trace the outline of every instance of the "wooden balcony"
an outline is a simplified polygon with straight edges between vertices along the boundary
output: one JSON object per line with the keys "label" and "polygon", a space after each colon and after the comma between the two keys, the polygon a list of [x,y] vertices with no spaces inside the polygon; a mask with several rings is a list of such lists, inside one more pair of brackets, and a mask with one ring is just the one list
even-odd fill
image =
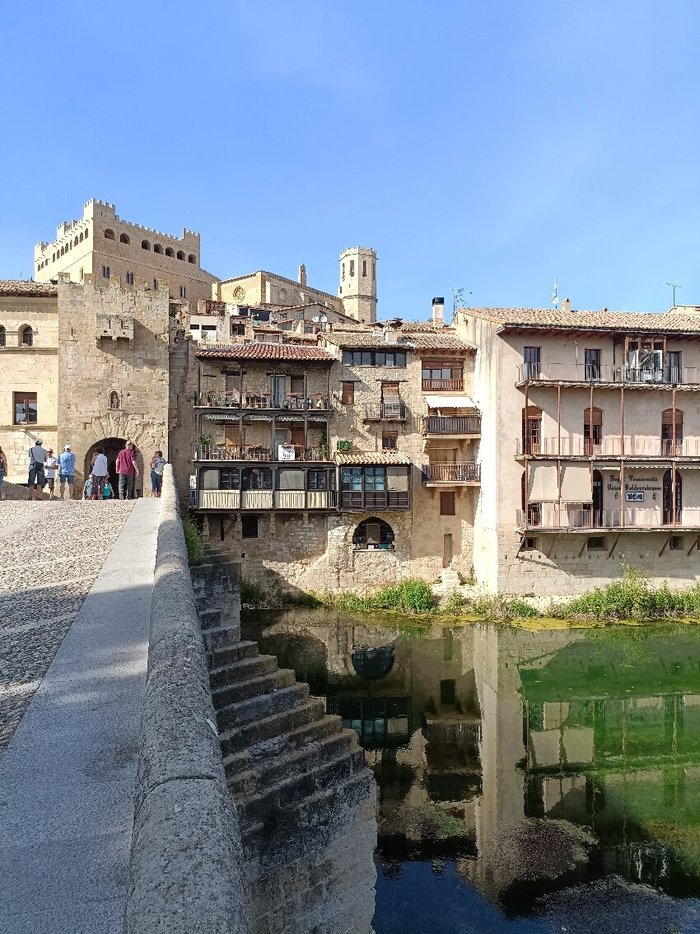
{"label": "wooden balcony", "polygon": [[385,401],[377,404],[369,404],[365,405],[364,422],[378,422],[382,421],[401,422],[406,422],[406,407],[404,402],[398,400],[389,402]]}
{"label": "wooden balcony", "polygon": [[333,462],[327,448],[309,448],[305,449],[297,445],[287,447],[293,447],[294,457],[289,456],[279,457],[279,451],[275,452],[270,447],[250,445],[241,447],[209,445],[197,445],[194,450],[193,460],[200,461],[238,461],[269,462],[273,461],[286,462],[296,461],[301,462]]}
{"label": "wooden balcony", "polygon": [[471,463],[429,464],[423,466],[423,482],[428,487],[455,486],[480,485],[480,464]]}
{"label": "wooden balcony", "polygon": [[522,510],[516,510],[516,525],[520,530],[557,532],[640,531],[660,530],[669,532],[700,529],[700,507],[686,507],[679,510],[674,518],[670,510],[664,510],[661,505],[647,508],[626,508],[622,510],[603,510],[562,505],[561,510],[554,504],[530,505],[527,514]]}
{"label": "wooden balcony", "polygon": [[337,495],[335,490],[242,490],[235,489],[231,490],[199,490],[197,496],[198,509],[207,510],[296,510],[324,510],[335,509],[337,504]]}
{"label": "wooden balcony", "polygon": [[481,415],[455,416],[439,416],[431,415],[423,418],[423,435],[432,437],[447,436],[480,437],[481,431]]}
{"label": "wooden balcony", "polygon": [[422,392],[434,392],[438,393],[447,392],[463,392],[464,388],[464,381],[461,377],[457,379],[422,379]]}
{"label": "wooden balcony", "polygon": [[646,437],[607,435],[598,442],[591,438],[576,435],[572,437],[544,437],[537,439],[517,440],[516,445],[516,457],[544,457],[548,458],[567,457],[579,457],[608,459],[612,457],[650,458],[657,459],[700,458],[700,438],[695,437],[681,440],[676,440]]}
{"label": "wooden balcony", "polygon": [[237,391],[219,392],[203,392],[196,407],[202,409],[237,410],[314,411],[329,411],[331,407],[330,397],[320,393],[311,394],[307,396],[289,393],[282,397],[269,392],[245,391],[241,394]]}
{"label": "wooden balcony", "polygon": [[385,491],[381,492],[359,491],[340,491],[340,510],[354,511],[406,509],[410,508],[410,496],[408,491]]}
{"label": "wooden balcony", "polygon": [[524,363],[519,366],[516,379],[516,385],[535,384],[567,384],[584,385],[597,384],[640,388],[659,386],[700,386],[700,368],[663,365],[657,367],[651,366],[626,366],[622,364],[589,364],[573,363]]}

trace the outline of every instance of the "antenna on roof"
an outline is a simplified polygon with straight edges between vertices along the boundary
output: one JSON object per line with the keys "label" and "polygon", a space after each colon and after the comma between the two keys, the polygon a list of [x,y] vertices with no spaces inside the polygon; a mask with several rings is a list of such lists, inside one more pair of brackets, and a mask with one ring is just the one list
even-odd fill
{"label": "antenna on roof", "polygon": [[672,307],[676,307],[676,290],[681,288],[680,284],[673,282],[667,282],[666,285],[672,288]]}
{"label": "antenna on roof", "polygon": [[557,279],[555,275],[554,281],[551,302],[555,309],[558,308],[558,292]]}

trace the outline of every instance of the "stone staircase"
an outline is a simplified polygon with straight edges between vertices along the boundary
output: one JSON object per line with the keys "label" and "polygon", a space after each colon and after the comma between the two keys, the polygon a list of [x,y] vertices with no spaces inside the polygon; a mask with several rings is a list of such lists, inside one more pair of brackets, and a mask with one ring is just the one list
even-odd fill
{"label": "stone staircase", "polygon": [[[256,931],[322,932],[369,931],[369,924],[363,928],[367,907],[356,904],[364,879],[367,899],[373,896],[374,782],[354,731],[343,729],[340,717],[326,715],[324,699],[310,696],[308,685],[296,681],[294,671],[280,668],[275,656],[261,655],[257,643],[240,640],[240,598],[226,567],[210,555],[207,563],[193,569],[193,585],[208,660],[210,681],[227,783],[239,817]],[[338,875],[337,841],[350,848],[356,865],[348,881],[348,900],[338,896],[331,905],[321,894],[318,879],[326,884]],[[291,888],[282,884],[292,866],[303,890],[303,879],[310,889],[300,910],[297,891],[294,926],[290,923]],[[284,912],[284,928],[276,919],[279,912]]]}

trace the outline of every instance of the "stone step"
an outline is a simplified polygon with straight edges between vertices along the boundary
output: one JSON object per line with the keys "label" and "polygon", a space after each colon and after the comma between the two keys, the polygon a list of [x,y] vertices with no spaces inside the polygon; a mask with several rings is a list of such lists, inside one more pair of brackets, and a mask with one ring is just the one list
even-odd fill
{"label": "stone step", "polygon": [[271,674],[278,670],[278,662],[276,656],[266,655],[256,655],[231,662],[210,670],[209,675],[211,691],[216,695],[219,689],[240,684],[241,682]]}
{"label": "stone step", "polygon": [[297,776],[308,774],[315,771],[343,755],[348,754],[356,748],[356,734],[352,731],[340,731],[336,728],[332,734],[297,749],[277,753],[251,763],[251,767],[241,772],[236,772],[227,776],[227,786],[239,807],[246,799],[261,791]]}
{"label": "stone step", "polygon": [[204,630],[221,627],[222,619],[222,611],[219,609],[198,609],[198,613],[201,629]]}
{"label": "stone step", "polygon": [[261,694],[266,694],[291,685],[295,683],[295,672],[290,669],[275,669],[275,670],[261,675],[225,685],[212,690],[212,697],[215,709],[219,710]]}
{"label": "stone step", "polygon": [[224,755],[224,767],[227,776],[234,776],[238,773],[258,768],[258,763],[263,763],[272,757],[294,752],[310,744],[327,738],[340,731],[342,722],[340,717],[333,715],[324,715],[299,726],[292,726],[275,734],[249,744],[244,748],[234,751],[230,751]]}
{"label": "stone step", "polygon": [[259,648],[257,642],[247,641],[241,641],[232,646],[224,646],[218,647],[207,653],[207,663],[210,670],[211,671],[242,659],[254,657],[259,654]]}
{"label": "stone step", "polygon": [[349,779],[355,771],[365,767],[364,752],[361,748],[350,752],[346,750],[308,772],[286,777],[277,783],[235,803],[241,825],[245,829],[252,824],[263,821],[268,828],[279,825],[282,814],[290,809],[300,808],[306,799],[325,789],[333,788]]}
{"label": "stone step", "polygon": [[210,653],[223,648],[228,648],[235,645],[240,642],[240,625],[230,626],[226,625],[221,627],[211,629],[203,630],[202,635],[206,651]]}
{"label": "stone step", "polygon": [[219,738],[223,756],[226,758],[244,750],[248,747],[317,722],[324,716],[324,702],[322,698],[308,697],[304,701],[289,709],[282,709],[260,719],[233,727],[220,734]]}
{"label": "stone step", "polygon": [[217,710],[217,727],[220,735],[250,722],[269,717],[277,712],[291,709],[305,703],[309,695],[309,686],[302,683],[294,682],[285,687],[281,687],[268,693],[261,693],[238,702],[220,706]]}

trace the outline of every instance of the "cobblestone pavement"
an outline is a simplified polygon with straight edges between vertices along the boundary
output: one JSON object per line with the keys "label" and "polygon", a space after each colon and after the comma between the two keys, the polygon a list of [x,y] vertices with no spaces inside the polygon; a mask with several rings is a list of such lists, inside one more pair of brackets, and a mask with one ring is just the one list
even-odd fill
{"label": "cobblestone pavement", "polygon": [[0,502],[0,755],[6,747],[97,576],[136,501],[11,502]]}

